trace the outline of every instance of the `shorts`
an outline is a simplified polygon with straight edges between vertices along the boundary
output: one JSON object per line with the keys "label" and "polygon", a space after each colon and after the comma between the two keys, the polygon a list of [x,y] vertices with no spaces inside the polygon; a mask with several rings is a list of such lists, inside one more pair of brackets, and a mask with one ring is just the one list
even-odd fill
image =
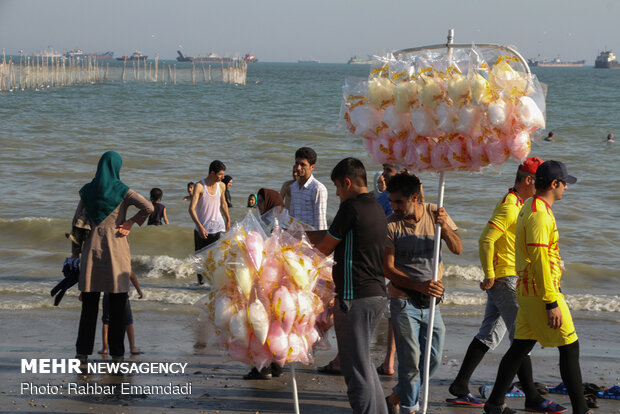
{"label": "shorts", "polygon": [[[104,294],[102,304],[103,309],[102,310],[102,320],[103,324],[109,324],[109,298],[108,294]],[[125,306],[124,318],[125,326],[133,324],[133,319],[130,304],[129,298],[128,297]]]}
{"label": "shorts", "polygon": [[515,327],[514,339],[536,340],[544,347],[555,347],[572,344],[578,339],[576,332],[568,306],[562,296],[557,300],[558,306],[562,314],[562,326],[558,329],[553,329],[548,326],[547,311],[544,302],[537,296],[523,296],[517,295],[519,306]]}

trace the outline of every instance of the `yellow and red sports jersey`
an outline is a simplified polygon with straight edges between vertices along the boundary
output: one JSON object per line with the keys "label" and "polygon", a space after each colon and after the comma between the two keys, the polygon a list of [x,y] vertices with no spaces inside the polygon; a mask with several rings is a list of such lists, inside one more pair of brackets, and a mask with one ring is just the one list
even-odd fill
{"label": "yellow and red sports jersey", "polygon": [[490,219],[484,229],[479,240],[479,255],[482,268],[486,278],[498,278],[516,275],[515,266],[515,229],[518,215],[523,205],[523,201],[513,189],[510,189],[504,197],[496,206]]}
{"label": "yellow and red sports jersey", "polygon": [[551,303],[564,297],[560,292],[561,262],[558,243],[559,237],[555,218],[550,206],[542,199],[535,196],[526,201],[519,214],[516,226],[516,271],[519,278],[517,286],[517,296],[537,296],[545,303]]}

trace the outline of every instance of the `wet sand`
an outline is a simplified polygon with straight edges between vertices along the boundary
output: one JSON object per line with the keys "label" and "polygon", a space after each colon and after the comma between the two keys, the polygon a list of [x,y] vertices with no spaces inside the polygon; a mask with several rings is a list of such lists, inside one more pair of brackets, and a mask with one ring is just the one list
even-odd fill
{"label": "wet sand", "polygon": [[[128,357],[127,362],[179,362],[188,364],[184,374],[131,374],[120,376],[107,375],[47,374],[21,374],[21,358],[73,358],[79,312],[55,308],[35,311],[4,311],[0,317],[3,339],[0,348],[0,412],[139,413],[188,412],[215,413],[293,413],[291,372],[286,368],[282,377],[261,381],[248,381],[241,379],[249,367],[237,362],[228,361],[221,352],[201,346],[201,333],[196,329],[195,315],[170,309],[157,312],[136,312],[134,316],[137,342],[144,354]],[[576,324],[581,340],[581,364],[584,381],[611,387],[620,381],[617,355],[618,332],[608,332],[609,324],[602,321],[577,320]],[[444,314],[447,334],[443,363],[431,381],[429,413],[461,414],[482,412],[481,408],[451,407],[444,402],[448,395],[447,388],[456,374],[466,348],[476,331],[478,322]],[[343,377],[319,375],[313,366],[297,365],[296,373],[301,413],[350,413]],[[66,395],[68,383],[108,385],[127,383],[131,385],[191,385],[191,395],[147,395],[143,393],[127,395]],[[535,381],[557,385],[560,381],[557,350],[536,347],[533,356]],[[472,378],[471,388],[475,395],[479,385],[493,383],[497,366],[508,345],[503,344],[498,350],[489,353]],[[63,388],[58,395],[20,393],[21,383],[31,383],[38,386],[55,385]],[[372,356],[378,364],[383,358],[386,325],[383,321],[379,328]],[[594,413],[620,413],[620,400],[599,400],[600,406]],[[326,364],[336,354],[334,349],[315,354],[316,365]],[[523,410],[523,398],[510,398],[506,400],[513,409]],[[386,395],[395,383],[395,377],[381,377]],[[551,395],[552,399],[569,406],[568,395]],[[108,361],[106,357],[94,354],[92,361]],[[95,349],[100,348],[100,338],[98,334]]]}

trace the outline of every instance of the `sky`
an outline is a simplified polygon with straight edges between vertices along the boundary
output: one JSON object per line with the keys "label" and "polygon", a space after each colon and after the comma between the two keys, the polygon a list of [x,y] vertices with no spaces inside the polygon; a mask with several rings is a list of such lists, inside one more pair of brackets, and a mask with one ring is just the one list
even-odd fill
{"label": "sky", "polygon": [[130,55],[136,49],[153,58],[157,53],[161,59],[174,59],[177,49],[188,55],[202,55],[212,52],[224,56],[242,56],[248,52],[265,62],[294,62],[300,59],[318,59],[322,62],[344,63],[353,55],[364,57],[370,54],[445,42],[448,29],[455,29],[455,43],[496,43],[515,46],[526,58],[560,58],[564,60],[585,59],[591,65],[599,51],[610,48],[620,55],[620,0],[395,0],[252,0],[167,0],[133,1],[129,0],[82,1],[74,0],[0,0],[0,50],[16,55],[20,49],[29,54],[51,47],[60,52],[79,48],[87,52],[113,51],[116,56]]}

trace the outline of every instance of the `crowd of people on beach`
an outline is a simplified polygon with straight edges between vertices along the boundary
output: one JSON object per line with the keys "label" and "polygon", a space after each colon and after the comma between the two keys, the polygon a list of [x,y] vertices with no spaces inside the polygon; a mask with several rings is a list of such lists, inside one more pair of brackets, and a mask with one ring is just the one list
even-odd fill
{"label": "crowd of people on beach", "polygon": [[[328,188],[313,176],[318,154],[310,147],[301,147],[295,152],[292,179],[284,183],[279,191],[262,187],[248,197],[247,206],[263,214],[274,208],[286,208],[290,216],[307,226],[310,241],[323,255],[334,255],[332,274],[336,292],[333,317],[339,355],[318,372],[344,376],[348,398],[354,413],[416,413],[419,409],[426,343],[431,340],[430,377],[441,363],[446,329],[439,307],[435,307],[432,338],[426,338],[432,300],[438,306],[444,295],[442,259],[437,275],[433,275],[433,252],[437,233],[450,252],[458,255],[464,250],[455,222],[445,209],[424,201],[423,183],[417,176],[392,164],[383,164],[383,172],[374,176],[370,191],[365,166],[356,158],[344,158],[332,169],[330,177],[341,204],[331,224],[327,222]],[[468,348],[458,374],[449,388],[449,404],[482,407],[485,413],[504,414],[515,412],[503,402],[516,374],[525,395],[526,411],[561,414],[568,409],[541,396],[534,383],[530,351],[537,342],[546,347],[558,347],[560,358],[560,373],[575,413],[582,414],[589,412],[583,393],[576,331],[560,288],[561,270],[557,228],[552,206],[577,179],[569,175],[563,162],[529,157],[518,168],[513,186],[502,196],[479,239],[479,256],[485,276],[479,287],[488,294],[485,315],[480,328]],[[128,294],[130,279],[142,296],[132,271],[127,236],[134,224],[169,224],[160,188],[152,188],[149,201],[120,181],[121,156],[111,150],[101,156],[95,178],[80,190],[80,199],[73,221],[73,232],[89,230],[86,237],[72,239],[72,256],[81,258],[79,282],[82,304],[76,349],[77,358],[85,361],[93,351],[100,293],[105,293],[105,332],[108,340],[101,351],[120,361],[125,355],[124,332],[133,333]],[[211,161],[206,178],[187,184],[188,213],[194,224],[194,247],[196,252],[216,242],[231,228],[229,190],[233,181],[221,160]],[[507,332],[512,344],[499,366],[494,388],[484,403],[469,391],[469,379],[488,351],[495,349]],[[384,361],[375,368],[370,351],[372,338],[382,315],[388,316],[388,345]],[[252,369],[245,379],[264,379],[280,375],[283,368],[274,364],[261,370]],[[398,382],[389,396],[385,396],[378,375],[393,375],[396,355]],[[139,211],[127,219],[128,206],[135,206]],[[131,354],[140,352],[130,340]],[[205,283],[199,273],[197,283]]]}

